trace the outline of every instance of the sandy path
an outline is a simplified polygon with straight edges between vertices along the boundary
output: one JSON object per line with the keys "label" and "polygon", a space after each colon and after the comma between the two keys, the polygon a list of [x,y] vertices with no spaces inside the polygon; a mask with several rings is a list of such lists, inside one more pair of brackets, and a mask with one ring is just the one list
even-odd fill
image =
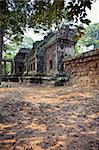
{"label": "sandy path", "polygon": [[66,88],[67,87],[45,87],[35,86],[35,87],[20,85],[15,85],[17,86],[12,85],[12,87],[8,88],[0,88],[0,150],[98,150],[99,148],[99,90],[99,86],[89,87],[79,87],[75,86]]}

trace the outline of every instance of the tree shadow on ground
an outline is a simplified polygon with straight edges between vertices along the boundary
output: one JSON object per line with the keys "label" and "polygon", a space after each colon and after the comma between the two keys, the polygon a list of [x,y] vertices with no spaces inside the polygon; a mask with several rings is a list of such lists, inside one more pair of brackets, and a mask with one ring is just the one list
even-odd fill
{"label": "tree shadow on ground", "polygon": [[[98,150],[99,146],[98,148],[99,143],[97,137],[98,139],[98,127],[99,119],[97,116],[98,110],[97,99],[98,101],[98,96],[94,97],[89,97],[89,98],[84,95],[79,96],[75,94],[72,94],[55,105],[47,103],[49,102],[44,103],[44,102],[34,104],[31,102],[22,100],[0,101],[0,150],[45,150],[43,149],[50,150]],[[7,99],[6,95],[4,99]],[[24,99],[23,96],[22,99]]]}

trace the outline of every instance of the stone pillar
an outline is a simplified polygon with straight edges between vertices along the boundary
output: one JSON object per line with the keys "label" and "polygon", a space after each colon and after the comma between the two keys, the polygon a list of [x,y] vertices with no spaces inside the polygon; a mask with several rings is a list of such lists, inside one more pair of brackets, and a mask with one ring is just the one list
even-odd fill
{"label": "stone pillar", "polygon": [[14,58],[11,63],[12,63],[11,66],[11,75],[15,75],[15,63]]}
{"label": "stone pillar", "polygon": [[37,57],[35,57],[35,72],[37,72]]}
{"label": "stone pillar", "polygon": [[56,56],[55,69],[56,74],[58,71],[58,46],[56,42]]}
{"label": "stone pillar", "polygon": [[28,74],[28,62],[26,62],[26,74]]}
{"label": "stone pillar", "polygon": [[13,73],[13,61],[11,61],[11,76]]}
{"label": "stone pillar", "polygon": [[8,77],[7,76],[7,73],[6,70],[7,72],[6,67],[6,61],[4,61],[4,78]]}

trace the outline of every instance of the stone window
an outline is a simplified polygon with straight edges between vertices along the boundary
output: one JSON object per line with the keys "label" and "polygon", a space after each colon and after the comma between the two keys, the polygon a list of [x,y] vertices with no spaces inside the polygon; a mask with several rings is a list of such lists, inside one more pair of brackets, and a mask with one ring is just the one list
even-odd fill
{"label": "stone window", "polygon": [[28,70],[29,72],[31,69],[31,65],[29,63]]}
{"label": "stone window", "polygon": [[50,60],[49,65],[50,65],[50,69],[53,69],[53,65],[52,60]]}
{"label": "stone window", "polygon": [[35,70],[35,61],[33,64],[33,70]]}
{"label": "stone window", "polygon": [[32,65],[31,63],[30,70],[32,70]]}
{"label": "stone window", "polygon": [[26,71],[26,65],[24,65],[24,71]]}

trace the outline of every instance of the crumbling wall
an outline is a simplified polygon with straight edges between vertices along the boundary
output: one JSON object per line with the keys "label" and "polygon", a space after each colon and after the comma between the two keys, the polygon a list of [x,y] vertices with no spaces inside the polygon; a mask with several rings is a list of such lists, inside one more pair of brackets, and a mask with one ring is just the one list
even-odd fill
{"label": "crumbling wall", "polygon": [[69,77],[69,81],[65,84],[73,85],[74,84],[98,84],[99,82],[99,49],[95,50],[93,50],[82,54],[79,56],[66,59],[66,57],[63,62],[64,64],[64,68],[66,75],[70,76]]}

